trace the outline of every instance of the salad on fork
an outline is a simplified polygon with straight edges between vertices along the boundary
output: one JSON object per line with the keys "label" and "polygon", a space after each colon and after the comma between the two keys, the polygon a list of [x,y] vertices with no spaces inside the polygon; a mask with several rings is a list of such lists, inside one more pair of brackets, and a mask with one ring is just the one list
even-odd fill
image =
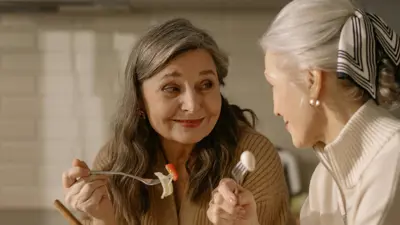
{"label": "salad on fork", "polygon": [[91,171],[90,174],[93,175],[103,174],[106,175],[117,175],[129,177],[137,180],[148,186],[152,186],[160,184],[162,185],[163,191],[161,198],[162,199],[172,194],[173,192],[173,186],[172,181],[177,181],[178,179],[178,174],[173,164],[166,164],[165,167],[168,173],[167,175],[162,174],[164,173],[159,172],[155,172],[155,175],[158,177],[153,179],[145,178],[140,177],[125,173],[121,172],[109,171]]}
{"label": "salad on fork", "polygon": [[164,175],[163,173],[159,172],[157,172],[153,173],[157,176],[161,183],[163,190],[163,192],[161,196],[161,199],[163,199],[168,196],[172,194],[174,189],[173,186],[172,181],[177,181],[178,179],[178,174],[173,164],[166,164],[166,166],[165,167],[168,172],[168,175]]}

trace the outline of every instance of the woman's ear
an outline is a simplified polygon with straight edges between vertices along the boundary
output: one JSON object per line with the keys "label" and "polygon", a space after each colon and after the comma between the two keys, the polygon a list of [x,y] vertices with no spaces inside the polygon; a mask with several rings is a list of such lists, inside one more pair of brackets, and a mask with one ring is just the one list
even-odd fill
{"label": "woman's ear", "polygon": [[322,81],[323,77],[322,76],[323,74],[321,70],[310,70],[308,73],[307,79],[308,89],[310,97],[310,99],[319,99],[320,94],[322,86]]}

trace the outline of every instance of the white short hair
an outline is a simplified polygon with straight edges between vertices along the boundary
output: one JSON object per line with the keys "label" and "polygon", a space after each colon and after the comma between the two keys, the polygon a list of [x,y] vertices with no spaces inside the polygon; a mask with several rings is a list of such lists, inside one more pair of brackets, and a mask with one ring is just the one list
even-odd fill
{"label": "white short hair", "polygon": [[293,0],[282,9],[272,23],[269,29],[263,36],[260,43],[264,51],[270,51],[280,53],[298,63],[300,67],[324,69],[325,70],[332,70],[336,69],[339,38],[342,27],[346,21],[355,11],[355,6],[348,0]]}

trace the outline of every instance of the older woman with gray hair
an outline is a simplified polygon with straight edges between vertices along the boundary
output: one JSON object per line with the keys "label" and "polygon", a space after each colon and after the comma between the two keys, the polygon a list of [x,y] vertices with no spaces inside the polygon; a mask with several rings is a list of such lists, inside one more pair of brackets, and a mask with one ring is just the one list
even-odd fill
{"label": "older woman with gray hair", "polygon": [[[391,115],[387,109],[393,109],[399,106],[400,98],[400,37],[379,17],[357,8],[349,0],[294,0],[282,9],[262,39],[261,44],[265,52],[265,77],[272,87],[275,114],[282,118],[296,148],[313,147],[320,161],[311,179],[308,198],[302,208],[300,215],[300,224],[309,225],[387,225],[398,224],[400,220],[400,120]],[[227,196],[239,187],[231,180],[218,187],[214,197]],[[247,207],[247,214],[255,217],[247,220],[256,222],[256,209]],[[232,207],[229,201],[219,201],[222,208]],[[218,213],[208,215],[211,221],[217,221]],[[240,191],[247,191],[240,187]]]}
{"label": "older woman with gray hair", "polygon": [[[217,187],[223,177],[230,175],[242,152],[250,151],[259,159],[260,170],[246,177],[243,185],[256,195],[247,200],[255,203],[261,216],[260,221],[264,224],[284,225],[290,217],[288,206],[288,193],[278,154],[269,139],[254,130],[254,120],[250,122],[244,113],[248,112],[255,118],[252,112],[230,104],[221,93],[221,88],[228,73],[229,60],[209,34],[193,25],[187,19],[170,19],[154,27],[144,34],[133,48],[126,67],[125,86],[120,106],[117,110],[114,129],[110,140],[97,155],[91,169],[83,161],[73,160],[72,167],[63,173],[63,183],[67,205],[83,214],[85,224],[98,225],[210,225],[206,213],[212,190]],[[154,174],[166,173],[165,164],[174,164],[179,179],[174,178],[161,185],[146,185],[126,176],[91,175],[95,173],[123,173],[146,178],[156,178]],[[238,216],[243,216],[243,211],[236,211]]]}

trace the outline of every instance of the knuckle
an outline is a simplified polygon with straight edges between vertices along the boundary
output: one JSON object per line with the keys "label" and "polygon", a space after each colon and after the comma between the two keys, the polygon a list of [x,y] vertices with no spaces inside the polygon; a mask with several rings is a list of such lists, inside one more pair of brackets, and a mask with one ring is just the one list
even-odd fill
{"label": "knuckle", "polygon": [[210,222],[215,222],[215,213],[213,209],[214,208],[209,208],[207,211],[207,217],[212,221]]}
{"label": "knuckle", "polygon": [[[62,179],[63,181],[67,181],[69,178],[69,173],[66,171],[65,170],[62,174]],[[65,187],[65,184],[64,185]]]}
{"label": "knuckle", "polygon": [[219,191],[218,192],[218,188],[214,189],[211,193],[211,197],[215,197],[216,193],[217,195]]}
{"label": "knuckle", "polygon": [[80,167],[76,167],[74,168],[76,173],[80,176],[83,174],[84,170],[84,169]]}
{"label": "knuckle", "polygon": [[223,178],[222,180],[221,178],[220,184],[225,184],[229,183],[233,181],[231,178]]}
{"label": "knuckle", "polygon": [[224,185],[225,187],[225,183],[227,182],[221,181],[217,187],[216,190],[220,191],[221,190]]}
{"label": "knuckle", "polygon": [[66,204],[71,206],[71,196],[68,194],[66,194],[64,198],[64,200],[66,203]]}
{"label": "knuckle", "polygon": [[218,206],[212,205],[208,210],[209,215],[211,216],[215,216],[217,214],[217,210]]}
{"label": "knuckle", "polygon": [[88,212],[88,207],[85,205],[80,204],[76,204],[75,209],[81,211],[82,212],[86,212],[84,213]]}
{"label": "knuckle", "polygon": [[96,186],[96,182],[88,182],[85,186],[89,188],[90,190],[94,189],[97,185]]}
{"label": "knuckle", "polygon": [[81,178],[80,178],[76,181],[76,184],[80,184],[84,185],[85,184],[89,182],[85,179]]}
{"label": "knuckle", "polygon": [[214,196],[214,200],[215,204],[221,205],[222,203],[223,205],[224,200],[223,196],[219,193],[217,192]]}
{"label": "knuckle", "polygon": [[107,197],[108,193],[108,189],[105,185],[103,186],[100,188],[99,188],[101,195],[106,195]]}
{"label": "knuckle", "polygon": [[82,193],[86,193],[91,191],[93,188],[93,184],[91,183],[85,183],[82,188],[81,191]]}
{"label": "knuckle", "polygon": [[68,206],[69,206],[74,209],[79,209],[75,206],[77,206],[77,202],[73,200],[75,199],[71,197],[73,196],[67,196],[65,199],[65,201],[67,205]]}
{"label": "knuckle", "polygon": [[227,181],[228,178],[224,178],[220,180],[219,185],[219,186],[224,185]]}
{"label": "knuckle", "polygon": [[225,183],[221,183],[218,187],[218,192],[221,193],[219,192],[224,192],[227,188],[227,184]]}
{"label": "knuckle", "polygon": [[215,214],[218,215],[224,213],[224,210],[220,207],[215,207]]}

